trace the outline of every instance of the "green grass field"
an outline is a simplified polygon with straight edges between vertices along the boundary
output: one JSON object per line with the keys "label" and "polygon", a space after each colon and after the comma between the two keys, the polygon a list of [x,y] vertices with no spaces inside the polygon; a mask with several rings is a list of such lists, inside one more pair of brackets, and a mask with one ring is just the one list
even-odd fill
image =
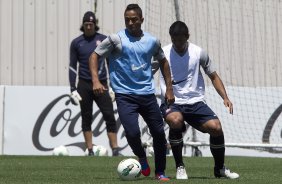
{"label": "green grass field", "polygon": [[[145,177],[141,176],[137,181],[121,181],[118,177],[116,170],[118,163],[126,157],[89,157],[35,156],[0,156],[0,184],[23,184],[21,183],[34,184],[48,183],[57,184],[98,184],[133,183],[137,184],[154,183],[159,183],[155,180],[153,180],[153,174],[149,177]],[[172,177],[172,180],[166,183],[182,183],[205,184],[221,184],[226,183],[231,184],[235,183],[258,184],[278,184],[282,183],[282,158],[263,158],[241,157],[226,157],[226,166],[239,173],[241,177],[237,180],[219,179],[214,178],[213,173],[213,159],[209,157],[184,157],[189,178],[188,180],[182,181],[175,179],[175,169],[173,157],[167,157],[167,165],[166,174]],[[152,156],[148,159],[153,171],[154,167]]]}

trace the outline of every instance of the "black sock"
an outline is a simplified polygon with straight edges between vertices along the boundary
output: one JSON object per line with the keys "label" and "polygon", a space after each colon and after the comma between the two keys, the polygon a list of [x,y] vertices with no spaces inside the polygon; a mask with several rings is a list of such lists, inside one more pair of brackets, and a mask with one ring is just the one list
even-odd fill
{"label": "black sock", "polygon": [[215,168],[219,169],[223,168],[224,164],[225,150],[224,139],[224,135],[220,135],[222,136],[214,137],[210,136],[210,149],[214,159],[215,167]]}
{"label": "black sock", "polygon": [[169,139],[171,147],[171,148],[174,158],[176,166],[176,168],[180,166],[184,166],[182,152],[183,147],[183,143],[182,130],[174,129],[170,129],[169,132]]}

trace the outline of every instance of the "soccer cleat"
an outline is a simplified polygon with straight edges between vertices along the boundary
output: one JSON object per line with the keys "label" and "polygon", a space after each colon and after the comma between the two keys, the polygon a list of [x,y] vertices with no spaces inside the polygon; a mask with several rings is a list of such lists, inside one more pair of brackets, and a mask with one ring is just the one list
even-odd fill
{"label": "soccer cleat", "polygon": [[156,174],[155,177],[156,180],[163,181],[168,181],[171,179],[169,177],[164,175],[165,174]]}
{"label": "soccer cleat", "polygon": [[150,168],[150,166],[148,164],[147,158],[140,158],[139,160],[141,167],[142,171],[141,169],[141,173],[145,176],[149,176],[151,171]]}
{"label": "soccer cleat", "polygon": [[236,172],[231,172],[229,169],[224,166],[222,169],[217,169],[215,166],[214,170],[214,174],[216,178],[224,177],[225,178],[231,179],[235,179],[239,178],[239,174],[235,173]]}
{"label": "soccer cleat", "polygon": [[188,175],[187,174],[184,166],[179,166],[178,168],[177,166],[176,179],[188,179]]}

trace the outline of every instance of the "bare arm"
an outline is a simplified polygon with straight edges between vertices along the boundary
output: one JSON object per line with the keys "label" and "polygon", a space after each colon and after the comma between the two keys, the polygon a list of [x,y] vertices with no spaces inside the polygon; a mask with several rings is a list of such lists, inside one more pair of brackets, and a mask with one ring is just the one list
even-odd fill
{"label": "bare arm", "polygon": [[95,53],[92,53],[89,59],[89,66],[92,78],[93,90],[94,94],[100,94],[104,92],[106,90],[104,86],[100,83],[98,73],[98,67],[99,57],[100,57],[97,53],[93,52]]}
{"label": "bare arm", "polygon": [[163,58],[163,59],[159,61],[160,67],[160,69],[164,78],[166,85],[166,90],[165,99],[166,99],[168,104],[173,104],[175,100],[175,97],[174,97],[172,84],[171,75],[169,64],[166,58]]}
{"label": "bare arm", "polygon": [[230,115],[231,114],[233,114],[233,105],[231,101],[229,99],[226,92],[224,85],[222,81],[216,72],[212,72],[214,73],[209,74],[209,77],[212,82],[213,85],[217,92],[222,98],[224,100],[224,104],[227,108],[228,107]]}

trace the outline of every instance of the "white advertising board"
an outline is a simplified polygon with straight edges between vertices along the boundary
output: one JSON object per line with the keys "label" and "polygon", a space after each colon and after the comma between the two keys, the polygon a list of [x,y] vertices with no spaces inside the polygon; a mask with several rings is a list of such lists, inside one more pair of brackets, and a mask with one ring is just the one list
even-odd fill
{"label": "white advertising board", "polygon": [[[3,154],[12,155],[51,155],[54,147],[61,145],[66,145],[70,151],[70,155],[84,155],[84,141],[81,129],[81,123],[80,110],[79,106],[75,106],[70,103],[68,95],[69,91],[69,87],[36,87],[7,86],[6,88],[4,120],[5,124],[4,137],[4,150]],[[105,124],[95,104],[93,113],[94,121],[92,125],[94,134],[93,143],[97,145],[103,145],[110,149],[106,133]],[[123,134],[123,129],[119,124],[118,137],[119,146],[123,148],[122,154],[130,154],[130,150]]]}
{"label": "white advertising board", "polygon": [[[69,87],[25,86],[5,86],[5,96],[3,100],[5,101],[3,109],[4,113],[4,131],[3,148],[2,153],[8,155],[51,155],[54,147],[61,145],[66,145],[70,151],[71,156],[84,155],[84,141],[81,129],[81,125],[80,108],[69,103]],[[263,143],[262,137],[268,143],[281,143],[282,118],[281,113],[277,107],[281,107],[282,92],[281,88],[270,89],[260,88],[228,88],[229,95],[234,105],[234,114],[230,115],[225,108],[219,96],[213,88],[207,88],[207,103],[217,114],[221,120],[225,135],[225,143]],[[104,122],[100,112],[94,102],[93,122],[92,127],[94,136],[93,143],[97,145],[104,145],[110,150]],[[255,156],[278,157],[282,157],[282,148],[262,150],[241,148],[226,148],[226,155]],[[115,116],[118,121],[118,143],[121,148],[121,154],[129,156],[133,154],[127,143],[122,126],[120,124],[116,109],[116,105],[114,101]],[[210,135],[197,132],[194,134],[190,127],[183,138],[184,142],[196,140],[202,142],[208,142]],[[143,142],[152,142],[152,139],[144,122],[140,118],[140,124]],[[203,156],[211,156],[209,148],[200,146]],[[184,152],[186,156],[191,156],[191,147],[187,147]],[[256,99],[266,99],[272,102],[268,104]],[[165,126],[166,134],[168,137],[168,126]],[[255,97],[249,94],[257,94]],[[275,113],[277,119],[273,118]],[[266,130],[267,126],[272,128]],[[267,94],[269,90],[272,94]]]}

